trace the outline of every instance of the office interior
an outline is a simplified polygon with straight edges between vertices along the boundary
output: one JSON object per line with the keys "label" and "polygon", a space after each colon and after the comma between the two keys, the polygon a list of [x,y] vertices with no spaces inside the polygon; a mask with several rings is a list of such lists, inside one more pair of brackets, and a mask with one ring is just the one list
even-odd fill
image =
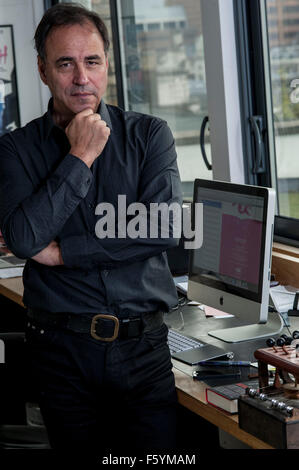
{"label": "office interior", "polygon": [[[276,192],[276,205],[271,274],[277,282],[299,288],[299,165],[296,157],[299,145],[299,19],[299,0],[81,0],[81,4],[99,13],[109,28],[111,47],[109,54],[109,84],[104,101],[122,108],[159,116],[167,121],[175,140],[185,203],[192,201],[194,179],[198,178],[274,188]],[[0,0],[0,78],[5,84],[6,113],[0,107],[0,135],[23,125],[46,112],[50,96],[48,90],[40,81],[33,41],[34,31],[45,10],[58,1],[46,0]],[[6,363],[0,366],[1,382],[7,384],[0,405],[0,444],[3,425],[27,426],[28,406],[32,405],[31,416],[39,421],[38,409],[34,409],[34,390],[21,393],[27,377],[23,377],[22,358],[25,322],[21,278],[0,280],[1,307],[0,336],[5,342]],[[238,425],[238,417],[222,413],[205,402],[204,387],[179,367],[175,372],[179,403],[181,448],[206,447],[236,449],[267,449],[273,446],[241,430]],[[185,306],[183,312],[175,312],[166,319],[172,325],[185,326],[185,333],[207,337],[211,324],[221,328],[234,323],[233,319],[207,319],[194,308],[187,311]],[[266,347],[263,339],[256,342],[247,342],[230,346],[238,359],[252,361],[255,348]],[[180,274],[188,274],[188,256],[181,246],[169,253],[169,264],[173,263]],[[299,329],[299,321],[292,316],[290,330]],[[34,448],[44,448],[43,438]],[[12,53],[8,58],[7,43]]]}

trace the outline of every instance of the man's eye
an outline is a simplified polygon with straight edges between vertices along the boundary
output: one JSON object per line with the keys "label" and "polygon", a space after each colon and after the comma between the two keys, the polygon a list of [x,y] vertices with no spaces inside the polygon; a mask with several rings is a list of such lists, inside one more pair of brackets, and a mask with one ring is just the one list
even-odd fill
{"label": "man's eye", "polygon": [[70,66],[72,64],[69,62],[64,62],[66,63],[62,63],[58,66],[61,68],[66,68]]}

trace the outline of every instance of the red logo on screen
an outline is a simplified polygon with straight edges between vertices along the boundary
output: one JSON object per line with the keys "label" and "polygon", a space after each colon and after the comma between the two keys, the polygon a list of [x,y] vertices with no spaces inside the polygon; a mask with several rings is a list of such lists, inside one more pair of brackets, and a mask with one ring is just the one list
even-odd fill
{"label": "red logo on screen", "polygon": [[250,206],[234,203],[231,204],[234,206],[238,206],[237,208],[239,213],[243,215],[244,214],[248,215],[249,216],[253,215],[251,213],[251,208]]}
{"label": "red logo on screen", "polygon": [[[5,64],[6,63],[7,53],[7,46],[5,45],[3,49],[3,52],[1,48],[0,49],[0,63],[4,62],[3,63]],[[4,61],[3,59],[4,57]]]}

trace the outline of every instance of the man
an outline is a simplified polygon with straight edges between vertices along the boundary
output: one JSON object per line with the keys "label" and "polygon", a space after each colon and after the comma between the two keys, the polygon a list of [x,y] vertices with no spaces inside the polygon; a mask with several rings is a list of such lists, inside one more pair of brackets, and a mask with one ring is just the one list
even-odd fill
{"label": "man", "polygon": [[0,225],[5,242],[15,255],[28,259],[24,271],[24,303],[28,308],[27,344],[39,402],[53,449],[90,450],[95,453],[105,448],[125,445],[134,448],[172,448],[175,444],[175,417],[176,397],[167,340],[167,328],[163,321],[163,312],[168,311],[177,304],[177,296],[167,263],[165,250],[178,242],[172,235],[173,223],[170,223],[170,237],[125,237],[118,232],[114,238],[99,238],[95,233],[97,205],[103,202],[112,204],[117,209],[119,195],[126,195],[126,206],[137,201],[149,208],[151,203],[181,203],[181,192],[173,138],[165,122],[157,118],[123,110],[105,104],[102,98],[107,85],[109,39],[106,28],[99,16],[76,5],[59,4],[46,11],[35,34],[39,70],[42,81],[49,87],[52,97],[47,114],[0,139]]}

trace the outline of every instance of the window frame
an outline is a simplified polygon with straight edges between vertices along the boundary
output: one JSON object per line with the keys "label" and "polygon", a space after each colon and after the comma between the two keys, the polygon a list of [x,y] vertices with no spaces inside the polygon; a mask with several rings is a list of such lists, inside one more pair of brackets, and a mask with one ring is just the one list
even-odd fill
{"label": "window frame", "polygon": [[[269,54],[269,48],[267,28],[266,0],[235,0],[235,20],[237,25],[236,29],[238,36],[238,58],[240,78],[240,89],[243,126],[243,136],[245,149],[244,153],[246,173],[246,183],[272,187],[277,191],[275,143],[275,137],[272,113],[271,74]],[[254,115],[262,116],[265,128],[263,141],[264,145],[266,165],[266,175],[252,175],[251,170],[253,164],[254,146],[248,124],[249,110]],[[299,219],[292,218],[279,215],[279,203],[277,194],[277,213],[275,217],[274,232],[274,241],[293,246],[299,246]]]}
{"label": "window frame", "polygon": [[224,181],[229,181],[237,183],[244,183],[244,170],[243,145],[241,127],[241,117],[239,88],[238,65],[236,58],[236,42],[234,12],[234,0],[218,0],[211,2],[211,0],[201,0],[202,23],[206,77],[208,110],[210,126],[210,134],[213,178]]}

